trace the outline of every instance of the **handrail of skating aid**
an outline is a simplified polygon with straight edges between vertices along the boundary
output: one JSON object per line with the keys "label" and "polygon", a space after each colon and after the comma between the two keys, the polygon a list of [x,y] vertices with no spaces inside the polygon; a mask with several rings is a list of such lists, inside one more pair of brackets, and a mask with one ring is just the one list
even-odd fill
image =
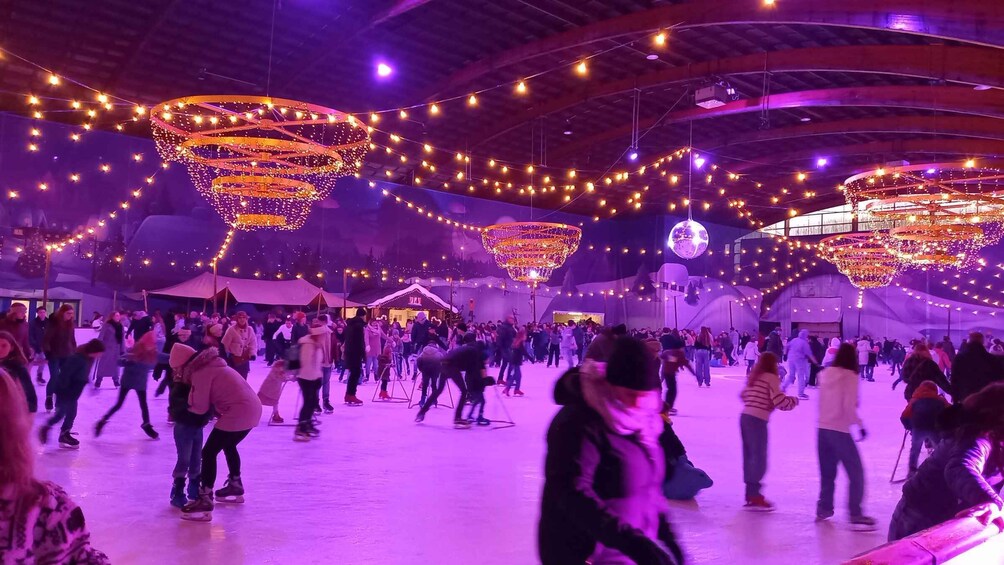
{"label": "handrail of skating aid", "polygon": [[[974,518],[956,518],[915,534],[909,537],[880,546],[845,562],[844,565],[938,565],[951,563],[968,563],[966,553],[979,551],[983,545],[991,543],[1004,548],[1004,534],[993,524],[985,526]],[[979,558],[979,562],[991,565],[985,558]],[[1004,549],[1000,549],[1002,558],[999,562],[1004,562]]]}

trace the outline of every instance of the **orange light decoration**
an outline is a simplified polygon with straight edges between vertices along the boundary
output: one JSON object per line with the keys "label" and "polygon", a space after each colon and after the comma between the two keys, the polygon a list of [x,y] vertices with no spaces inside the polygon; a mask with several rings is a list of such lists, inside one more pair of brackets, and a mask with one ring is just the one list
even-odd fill
{"label": "orange light decoration", "polygon": [[162,103],[149,113],[158,151],[164,160],[181,162],[186,165],[195,185],[227,224],[244,231],[267,229],[295,230],[303,225],[313,203],[322,200],[329,194],[338,178],[358,174],[370,141],[367,129],[349,115],[333,109],[293,100],[256,96],[191,96]]}
{"label": "orange light decoration", "polygon": [[493,255],[499,267],[503,268],[514,281],[536,284],[548,281],[554,269],[559,268],[578,248],[582,234],[581,228],[564,224],[540,222],[513,222],[488,226],[482,231],[482,242],[486,250]]}

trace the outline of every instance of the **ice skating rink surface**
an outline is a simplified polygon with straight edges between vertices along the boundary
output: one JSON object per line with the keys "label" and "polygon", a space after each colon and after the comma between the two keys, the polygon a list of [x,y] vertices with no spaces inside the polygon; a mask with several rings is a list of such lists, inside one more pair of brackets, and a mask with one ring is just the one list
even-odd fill
{"label": "ice skating rink surface", "polygon": [[[372,402],[373,384],[360,387],[365,406],[353,408],[336,401],[334,414],[321,416],[321,438],[307,443],[292,442],[292,427],[266,427],[267,407],[262,422],[240,446],[247,503],[240,505],[218,504],[211,523],[184,522],[168,501],[175,455],[171,428],[166,423],[166,396],[150,400],[154,427],[162,434],[159,441],[148,440],[141,430],[138,405],[131,395],[97,440],[93,436],[94,421],[115,401],[116,391],[107,380],[101,390],[86,389],[75,426],[82,447],[76,451],[60,449],[53,443],[39,450],[37,473],[62,485],[84,510],[94,543],[117,564],[211,563],[215,565],[248,564],[444,564],[519,565],[536,563],[536,530],[547,424],[557,409],[552,400],[552,386],[561,371],[527,363],[523,371],[524,397],[504,400],[517,426],[506,429],[453,430],[451,409],[432,409],[422,425],[412,422],[416,412],[405,404]],[[875,533],[852,532],[847,523],[845,475],[838,474],[837,515],[828,523],[813,522],[818,480],[815,432],[816,390],[792,412],[774,414],[770,423],[770,459],[764,494],[779,507],[770,515],[743,512],[738,396],[744,379],[740,368],[712,369],[712,387],[699,389],[689,373],[682,374],[675,427],[694,463],[712,476],[716,484],[689,503],[672,503],[675,528],[692,564],[835,564],[884,542],[890,515],[900,495],[901,483],[889,484],[890,474],[904,434],[898,418],[905,404],[901,389],[891,392],[887,367],[876,369],[876,383],[861,382],[861,414],[870,436],[860,444],[867,480],[865,511],[880,521]],[[281,416],[293,422],[299,389],[292,382],[281,401]],[[488,390],[487,417],[503,417],[496,395]],[[250,380],[256,390],[268,369],[259,361],[254,364]],[[342,399],[345,385],[333,383],[332,400]],[[906,451],[897,478],[906,476]],[[219,489],[226,469],[221,453]]]}

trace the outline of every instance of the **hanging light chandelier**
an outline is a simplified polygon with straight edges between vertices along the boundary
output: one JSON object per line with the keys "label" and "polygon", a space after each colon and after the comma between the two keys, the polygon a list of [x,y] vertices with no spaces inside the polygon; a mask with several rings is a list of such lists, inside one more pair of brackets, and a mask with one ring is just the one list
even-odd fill
{"label": "hanging light chandelier", "polygon": [[196,187],[228,225],[241,230],[275,229],[294,230],[303,226],[312,204],[327,197],[338,178],[358,173],[369,144],[368,130],[351,116],[333,109],[293,100],[258,96],[192,96],[161,103],[151,114],[151,123],[158,152],[164,160],[185,163]]}
{"label": "hanging light chandelier", "polygon": [[843,275],[847,276],[852,285],[859,289],[876,288],[888,286],[900,271],[900,262],[880,238],[869,232],[862,232],[830,236],[819,242],[820,256],[834,264]]}
{"label": "hanging light chandelier", "polygon": [[499,267],[504,268],[512,280],[534,284],[547,281],[555,269],[559,268],[578,248],[582,233],[580,228],[564,224],[540,222],[513,222],[492,225],[482,229],[482,242],[486,250],[493,255]]}

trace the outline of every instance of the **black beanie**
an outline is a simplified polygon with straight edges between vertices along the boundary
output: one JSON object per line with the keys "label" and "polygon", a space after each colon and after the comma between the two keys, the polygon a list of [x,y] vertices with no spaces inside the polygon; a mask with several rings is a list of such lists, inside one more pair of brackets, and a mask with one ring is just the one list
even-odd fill
{"label": "black beanie", "polygon": [[625,336],[616,339],[606,367],[606,378],[613,385],[639,391],[661,390],[661,386],[655,361],[650,349],[637,339]]}

